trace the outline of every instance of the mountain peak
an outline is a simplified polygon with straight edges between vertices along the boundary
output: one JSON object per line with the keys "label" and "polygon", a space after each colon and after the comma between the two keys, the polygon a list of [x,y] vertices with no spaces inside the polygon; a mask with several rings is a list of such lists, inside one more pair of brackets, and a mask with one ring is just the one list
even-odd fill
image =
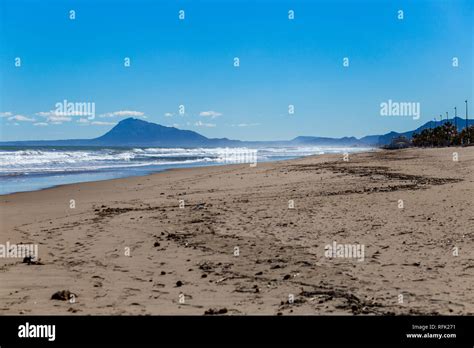
{"label": "mountain peak", "polygon": [[122,120],[108,132],[102,136],[95,139],[96,143],[117,146],[161,146],[163,147],[176,146],[176,144],[183,144],[180,146],[200,146],[208,141],[209,139],[195,132],[187,130],[180,130],[173,127],[168,127],[145,121],[141,119],[131,117]]}
{"label": "mountain peak", "polygon": [[120,124],[124,124],[141,123],[151,123],[144,120],[132,117],[130,117],[125,119],[124,119],[117,123]]}

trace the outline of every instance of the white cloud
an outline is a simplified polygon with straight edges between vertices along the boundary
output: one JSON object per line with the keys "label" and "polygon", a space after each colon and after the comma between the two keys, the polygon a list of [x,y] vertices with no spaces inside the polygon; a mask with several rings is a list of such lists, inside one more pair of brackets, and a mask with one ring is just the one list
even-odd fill
{"label": "white cloud", "polygon": [[221,113],[214,111],[204,111],[200,112],[199,116],[206,117],[211,117],[209,118],[213,119],[217,117],[222,116],[222,113]]}
{"label": "white cloud", "polygon": [[44,122],[38,122],[33,124],[35,126],[48,126],[48,123]]}
{"label": "white cloud", "polygon": [[89,124],[89,120],[85,118],[81,118],[75,122],[83,124]]}
{"label": "white cloud", "polygon": [[231,125],[234,127],[251,127],[258,126],[261,124],[259,123],[239,123],[241,124],[237,124]]}
{"label": "white cloud", "polygon": [[22,115],[16,115],[8,118],[9,121],[13,120],[21,122],[35,122],[36,120],[32,118],[27,117]]}
{"label": "white cloud", "polygon": [[9,117],[13,115],[12,112],[0,112],[0,117]]}
{"label": "white cloud", "polygon": [[108,122],[98,121],[94,121],[90,123],[93,125],[104,125],[102,126],[108,125],[106,126],[111,125],[115,125],[118,123],[114,122]]}
{"label": "white cloud", "polygon": [[198,127],[215,127],[216,125],[217,124],[208,123],[204,123],[200,121],[197,122],[193,124]]}
{"label": "white cloud", "polygon": [[172,117],[173,115],[173,113],[170,113],[168,112],[163,115],[166,117]]}
{"label": "white cloud", "polygon": [[63,122],[67,122],[71,121],[71,117],[61,116],[49,116],[48,118],[47,116],[47,121],[53,124],[62,124]]}
{"label": "white cloud", "polygon": [[116,111],[108,113],[102,114],[101,113],[100,117],[120,117],[131,116],[140,117],[147,118],[145,117],[143,112],[137,111],[126,110],[122,110],[120,111]]}
{"label": "white cloud", "polygon": [[53,111],[49,111],[47,112],[40,112],[36,113],[36,115],[44,117],[47,117],[56,113]]}
{"label": "white cloud", "polygon": [[44,117],[58,117],[77,116],[84,116],[84,112],[82,111],[71,111],[63,112],[52,110],[45,112],[40,112],[36,113],[36,115]]}
{"label": "white cloud", "polygon": [[61,113],[51,110],[52,111],[44,112],[39,112],[35,114],[37,115],[46,118],[46,122],[53,124],[61,124],[64,122],[68,122],[72,120],[72,118],[68,116],[65,116]]}

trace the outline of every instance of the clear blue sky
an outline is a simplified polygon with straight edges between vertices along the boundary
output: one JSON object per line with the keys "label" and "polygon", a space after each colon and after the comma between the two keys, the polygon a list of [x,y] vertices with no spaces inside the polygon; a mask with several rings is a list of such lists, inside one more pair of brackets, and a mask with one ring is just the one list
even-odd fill
{"label": "clear blue sky", "polygon": [[[473,0],[413,1],[296,1],[230,1],[56,0],[0,0],[0,140],[89,138],[101,135],[128,115],[142,115],[149,121],[197,131],[206,136],[250,140],[289,139],[299,135],[339,137],[349,135],[360,136],[413,129],[447,110],[452,117],[454,105],[464,118],[464,100],[469,99],[473,107]],[[76,116],[67,121],[59,121],[47,116],[56,103],[65,100],[76,102],[95,102],[96,119],[81,123]],[[422,115],[418,120],[408,117],[382,117],[379,103],[390,100],[406,102],[420,102]],[[240,57],[240,68],[233,67],[233,57]],[[452,67],[452,57],[459,57],[459,68]],[[186,115],[178,115],[179,104],[185,105]],[[288,115],[288,104],[295,105],[295,115]],[[76,20],[69,20],[69,10],[76,10]],[[288,10],[295,10],[295,20],[288,20]],[[131,57],[131,67],[124,67],[124,57]],[[185,10],[185,21],[178,20],[178,12]],[[404,10],[404,20],[397,19],[397,10]],[[350,58],[350,67],[343,67],[343,57]],[[15,67],[15,57],[21,57],[21,67]]]}

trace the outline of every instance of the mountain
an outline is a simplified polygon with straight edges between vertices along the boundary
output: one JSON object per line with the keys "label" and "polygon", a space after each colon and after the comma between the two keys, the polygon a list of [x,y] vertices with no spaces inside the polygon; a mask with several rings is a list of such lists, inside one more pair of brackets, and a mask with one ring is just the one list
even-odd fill
{"label": "mountain", "polygon": [[[430,121],[421,126],[414,130],[400,133],[396,132],[390,132],[383,135],[378,136],[378,140],[376,144],[379,145],[385,145],[390,144],[391,140],[396,137],[400,136],[404,136],[410,140],[414,133],[421,133],[421,131],[425,129],[434,128],[442,125],[448,122],[446,119],[441,121]],[[459,133],[464,127],[465,129],[466,121],[467,120],[458,117],[448,120],[453,124],[457,123],[457,129]],[[474,120],[468,120],[468,126],[474,125]],[[360,140],[364,141],[364,137]]]}
{"label": "mountain", "polygon": [[196,132],[188,130],[182,130],[172,127],[168,127],[144,121],[139,119],[128,118],[121,121],[113,128],[108,132],[102,136],[93,140],[95,145],[104,146],[136,146],[173,147],[177,146],[184,147],[221,146],[237,146],[241,142],[230,140],[225,138],[221,139],[210,139]]}
{"label": "mountain", "polygon": [[299,136],[291,140],[291,143],[295,145],[309,145],[332,146],[336,145],[341,146],[347,146],[364,145],[357,138],[353,137],[334,138],[322,137],[303,136]]}
{"label": "mountain", "polygon": [[142,120],[132,118],[128,118],[121,121],[108,132],[102,136],[93,140],[99,145],[125,146],[130,145],[135,146],[139,144],[147,144],[159,146],[168,146],[177,142],[186,146],[195,146],[207,141],[207,138],[195,132],[187,130],[182,130],[172,127],[167,127],[157,124],[147,122]]}
{"label": "mountain", "polygon": [[187,130],[182,130],[172,127],[168,127],[134,118],[128,118],[121,121],[105,134],[97,138],[91,139],[44,140],[0,142],[1,146],[99,146],[122,147],[231,147],[242,146],[242,142],[237,140],[230,140],[226,138],[208,138],[196,132]]}
{"label": "mountain", "polygon": [[[223,138],[208,138],[194,131],[182,130],[172,127],[168,127],[134,118],[128,118],[121,121],[105,134],[97,138],[91,139],[80,139],[0,142],[0,146],[99,146],[122,147],[230,147],[247,146],[251,147],[268,146],[342,146],[346,147],[357,146],[381,146],[389,144],[393,138],[400,136],[411,138],[414,132],[418,133],[427,128],[439,126],[447,122],[446,120],[428,122],[414,130],[401,133],[391,132],[381,135],[371,135],[358,139],[354,137],[333,138],[308,136],[300,136],[288,141],[242,141]],[[457,122],[458,131],[465,127],[465,120],[458,117],[456,120],[450,119],[452,123]],[[469,120],[469,125],[474,125],[474,120]]]}
{"label": "mountain", "polygon": [[[305,136],[300,136],[293,139],[291,143],[296,145],[300,145],[343,146],[381,146],[390,144],[393,138],[404,136],[409,139],[411,138],[414,133],[420,133],[423,129],[439,127],[449,121],[443,120],[441,121],[432,121],[428,122],[414,130],[399,133],[399,132],[392,131],[382,135],[370,135],[358,139],[354,137],[332,138]],[[457,117],[454,119],[450,119],[449,122],[457,124],[458,131],[460,131],[464,128],[466,123],[464,119]],[[468,126],[474,125],[474,120],[468,120]]]}

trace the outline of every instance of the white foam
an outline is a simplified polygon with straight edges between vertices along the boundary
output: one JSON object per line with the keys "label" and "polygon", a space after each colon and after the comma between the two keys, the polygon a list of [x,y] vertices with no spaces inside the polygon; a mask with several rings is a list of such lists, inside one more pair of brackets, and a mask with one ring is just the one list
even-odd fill
{"label": "white foam", "polygon": [[[229,151],[237,155],[247,153],[253,149],[243,147],[238,148],[195,148],[191,149],[177,148],[145,148],[123,149],[91,149],[83,150],[73,149],[69,150],[63,149],[29,149],[10,151],[0,149],[0,175],[15,175],[40,173],[75,172],[134,167],[174,165],[200,163],[229,163]],[[357,152],[371,150],[367,148],[306,147],[295,147],[275,148],[259,148],[257,152],[258,161],[265,161],[280,157],[297,157],[317,154],[332,153]]]}

